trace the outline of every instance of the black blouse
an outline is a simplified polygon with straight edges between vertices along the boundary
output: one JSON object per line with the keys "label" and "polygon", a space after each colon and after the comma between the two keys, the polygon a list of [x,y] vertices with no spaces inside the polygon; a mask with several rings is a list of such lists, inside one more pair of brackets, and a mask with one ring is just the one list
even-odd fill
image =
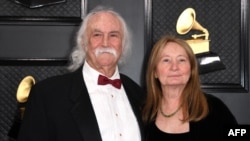
{"label": "black blouse", "polygon": [[209,109],[209,113],[207,117],[197,122],[190,122],[190,128],[189,132],[180,134],[172,134],[166,133],[158,129],[154,121],[146,125],[145,136],[146,134],[146,141],[177,141],[223,141],[223,138],[228,135],[226,134],[225,133],[226,127],[236,125],[238,124],[234,116],[225,104],[218,98],[212,95],[206,94],[206,96],[208,103]]}
{"label": "black blouse", "polygon": [[169,133],[161,131],[156,125],[157,124],[153,123],[150,130],[151,131],[149,135],[148,133],[147,140],[150,141],[188,141],[189,139],[190,132],[182,133]]}

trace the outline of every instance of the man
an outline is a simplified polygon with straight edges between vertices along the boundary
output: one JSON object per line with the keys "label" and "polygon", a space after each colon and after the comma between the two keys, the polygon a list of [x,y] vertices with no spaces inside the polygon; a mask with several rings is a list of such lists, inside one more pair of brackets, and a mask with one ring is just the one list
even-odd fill
{"label": "man", "polygon": [[[19,133],[18,141],[84,141],[140,141],[142,137],[142,126],[140,108],[143,98],[142,92],[139,86],[133,81],[125,75],[119,73],[118,66],[118,61],[124,61],[122,60],[129,47],[129,36],[126,24],[121,16],[114,11],[107,9],[103,9],[97,8],[86,16],[79,30],[77,38],[77,48],[71,53],[72,64],[68,67],[75,72],[59,76],[53,77],[37,83],[32,87],[24,115],[22,126]],[[102,84],[113,80],[116,81],[112,84]]]}

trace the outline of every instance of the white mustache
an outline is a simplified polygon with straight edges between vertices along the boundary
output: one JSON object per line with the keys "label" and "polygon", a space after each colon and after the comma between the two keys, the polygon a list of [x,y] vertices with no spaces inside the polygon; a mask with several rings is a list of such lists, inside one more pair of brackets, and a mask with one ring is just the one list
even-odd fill
{"label": "white mustache", "polygon": [[117,55],[116,50],[112,48],[97,48],[95,51],[95,55],[97,56],[102,53],[109,53],[115,56],[116,58]]}

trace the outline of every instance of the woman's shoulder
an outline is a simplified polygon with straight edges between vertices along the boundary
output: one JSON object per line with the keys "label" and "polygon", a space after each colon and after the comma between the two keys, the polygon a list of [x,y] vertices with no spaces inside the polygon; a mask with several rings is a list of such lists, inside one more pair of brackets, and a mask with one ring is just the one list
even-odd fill
{"label": "woman's shoulder", "polygon": [[226,109],[227,110],[228,108],[226,104],[219,98],[211,94],[205,93],[205,94],[208,104],[210,112],[212,110],[218,111]]}
{"label": "woman's shoulder", "polygon": [[209,104],[220,104],[224,105],[224,102],[219,98],[214,95],[206,93],[205,94],[206,98]]}
{"label": "woman's shoulder", "polygon": [[209,115],[211,116],[215,116],[216,118],[220,118],[223,122],[230,123],[237,123],[237,122],[233,114],[225,103],[219,98],[214,95],[210,94],[207,94],[206,92],[205,96],[206,96],[209,108]]}

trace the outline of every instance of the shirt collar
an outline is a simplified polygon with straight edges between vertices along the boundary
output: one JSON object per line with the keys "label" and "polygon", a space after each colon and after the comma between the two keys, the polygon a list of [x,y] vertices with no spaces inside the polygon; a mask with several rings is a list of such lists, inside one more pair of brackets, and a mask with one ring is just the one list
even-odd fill
{"label": "shirt collar", "polygon": [[[92,78],[87,80],[95,80],[97,84],[98,77],[100,74],[103,75],[105,75],[97,71],[88,64],[86,60],[85,61],[83,67],[83,72],[85,79],[86,77],[88,78]],[[111,79],[120,79],[120,75],[118,70],[118,66],[117,65],[114,73],[112,77],[109,78]]]}

